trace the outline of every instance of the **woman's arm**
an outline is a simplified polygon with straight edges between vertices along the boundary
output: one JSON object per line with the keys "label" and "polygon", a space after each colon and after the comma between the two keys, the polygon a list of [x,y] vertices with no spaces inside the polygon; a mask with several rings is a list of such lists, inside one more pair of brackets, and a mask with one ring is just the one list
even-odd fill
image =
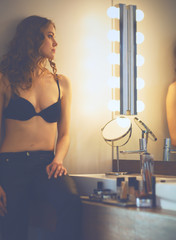
{"label": "woman's arm", "polygon": [[64,76],[59,76],[59,81],[61,92],[61,118],[58,124],[58,136],[56,146],[55,157],[50,165],[47,166],[47,171],[49,179],[53,174],[55,178],[62,175],[63,174],[67,174],[67,170],[63,167],[63,162],[68,150],[70,141],[69,131],[70,127],[70,122],[71,102],[71,85],[69,79]]}
{"label": "woman's arm", "polygon": [[167,95],[166,100],[166,111],[168,127],[171,140],[172,145],[175,146],[176,146],[176,81],[169,86]]}

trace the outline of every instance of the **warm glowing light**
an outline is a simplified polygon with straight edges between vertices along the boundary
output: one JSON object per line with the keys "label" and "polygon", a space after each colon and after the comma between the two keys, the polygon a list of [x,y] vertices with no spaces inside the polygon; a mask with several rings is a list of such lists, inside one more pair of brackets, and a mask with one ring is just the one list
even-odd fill
{"label": "warm glowing light", "polygon": [[87,59],[85,62],[85,68],[91,70],[95,70],[96,68],[96,60],[94,59]]}
{"label": "warm glowing light", "polygon": [[111,111],[120,111],[120,101],[118,100],[110,100],[108,104],[108,109]]}
{"label": "warm glowing light", "polygon": [[130,119],[123,117],[117,117],[116,122],[117,120],[118,125],[123,128],[129,128],[131,124],[131,123]]}
{"label": "warm glowing light", "polygon": [[112,6],[108,8],[107,11],[107,15],[111,18],[115,18],[120,19],[120,9],[113,6]]}
{"label": "warm glowing light", "polygon": [[144,64],[144,60],[145,61],[143,56],[141,55],[137,55],[137,66],[142,66]]}
{"label": "warm glowing light", "polygon": [[141,32],[137,32],[136,35],[136,40],[137,44],[141,44],[144,40],[144,36]]}
{"label": "warm glowing light", "polygon": [[144,88],[145,84],[145,81],[141,78],[137,78],[137,89],[139,90],[143,88]]}
{"label": "warm glowing light", "polygon": [[141,21],[144,19],[144,12],[142,10],[138,9],[136,11],[136,21],[140,22]]}
{"label": "warm glowing light", "polygon": [[115,41],[120,42],[120,31],[114,30],[115,29],[111,30],[108,32],[108,39],[109,41],[113,41],[114,42]]}
{"label": "warm glowing light", "polygon": [[88,48],[97,48],[99,45],[99,41],[95,38],[97,37],[91,36],[87,37],[86,37],[84,41],[85,47]]}
{"label": "warm glowing light", "polygon": [[137,111],[138,113],[144,111],[145,107],[145,103],[144,105],[143,101],[137,100]]}
{"label": "warm glowing light", "polygon": [[111,64],[116,64],[120,65],[120,54],[112,53],[108,56],[108,62]]}
{"label": "warm glowing light", "polygon": [[120,77],[117,77],[113,76],[109,78],[108,81],[108,86],[111,88],[120,88]]}

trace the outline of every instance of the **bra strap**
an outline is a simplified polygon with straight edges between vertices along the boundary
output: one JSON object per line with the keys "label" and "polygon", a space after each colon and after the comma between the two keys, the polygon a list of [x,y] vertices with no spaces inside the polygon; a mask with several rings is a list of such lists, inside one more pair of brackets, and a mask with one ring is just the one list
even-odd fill
{"label": "bra strap", "polygon": [[58,86],[59,94],[59,98],[57,99],[60,99],[60,88],[58,75],[56,73],[56,81]]}

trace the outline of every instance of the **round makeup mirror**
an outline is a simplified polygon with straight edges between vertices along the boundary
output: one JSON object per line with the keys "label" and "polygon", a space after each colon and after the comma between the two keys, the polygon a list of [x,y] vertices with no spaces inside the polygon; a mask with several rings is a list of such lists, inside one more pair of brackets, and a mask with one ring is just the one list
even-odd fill
{"label": "round makeup mirror", "polygon": [[130,119],[120,116],[122,117],[117,117],[117,118],[110,121],[101,129],[103,138],[106,142],[107,143],[112,146],[120,146],[118,147],[125,145],[129,140],[131,136],[132,130],[132,124]]}
{"label": "round makeup mirror", "polygon": [[[114,162],[116,166],[115,169],[116,172],[107,172],[106,175],[123,175],[127,173],[125,172],[119,172],[119,154],[118,147],[120,147],[126,144],[129,140],[131,136],[132,132],[132,124],[130,119],[122,116],[121,116],[108,122],[101,130],[102,136],[106,143],[112,146],[112,165],[114,166]],[[115,154],[114,148],[116,148],[116,157],[114,156]],[[112,167],[113,170],[115,168],[113,167]]]}

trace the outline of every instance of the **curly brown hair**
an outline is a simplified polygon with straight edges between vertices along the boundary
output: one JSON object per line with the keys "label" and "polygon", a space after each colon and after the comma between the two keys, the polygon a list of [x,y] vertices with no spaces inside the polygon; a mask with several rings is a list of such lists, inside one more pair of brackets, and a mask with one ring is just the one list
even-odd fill
{"label": "curly brown hair", "polygon": [[[44,38],[43,30],[47,28],[49,24],[53,24],[55,29],[55,24],[49,19],[43,17],[37,16],[29,16],[20,22],[17,27],[14,37],[10,43],[7,53],[3,57],[0,63],[0,71],[3,75],[7,77],[10,83],[12,91],[13,92],[19,93],[18,89],[29,89],[32,84],[32,74],[36,66],[40,67],[46,63],[46,59],[39,55],[39,49],[43,42]],[[50,59],[49,62],[54,74],[56,74],[57,69],[56,68],[56,64]]]}

